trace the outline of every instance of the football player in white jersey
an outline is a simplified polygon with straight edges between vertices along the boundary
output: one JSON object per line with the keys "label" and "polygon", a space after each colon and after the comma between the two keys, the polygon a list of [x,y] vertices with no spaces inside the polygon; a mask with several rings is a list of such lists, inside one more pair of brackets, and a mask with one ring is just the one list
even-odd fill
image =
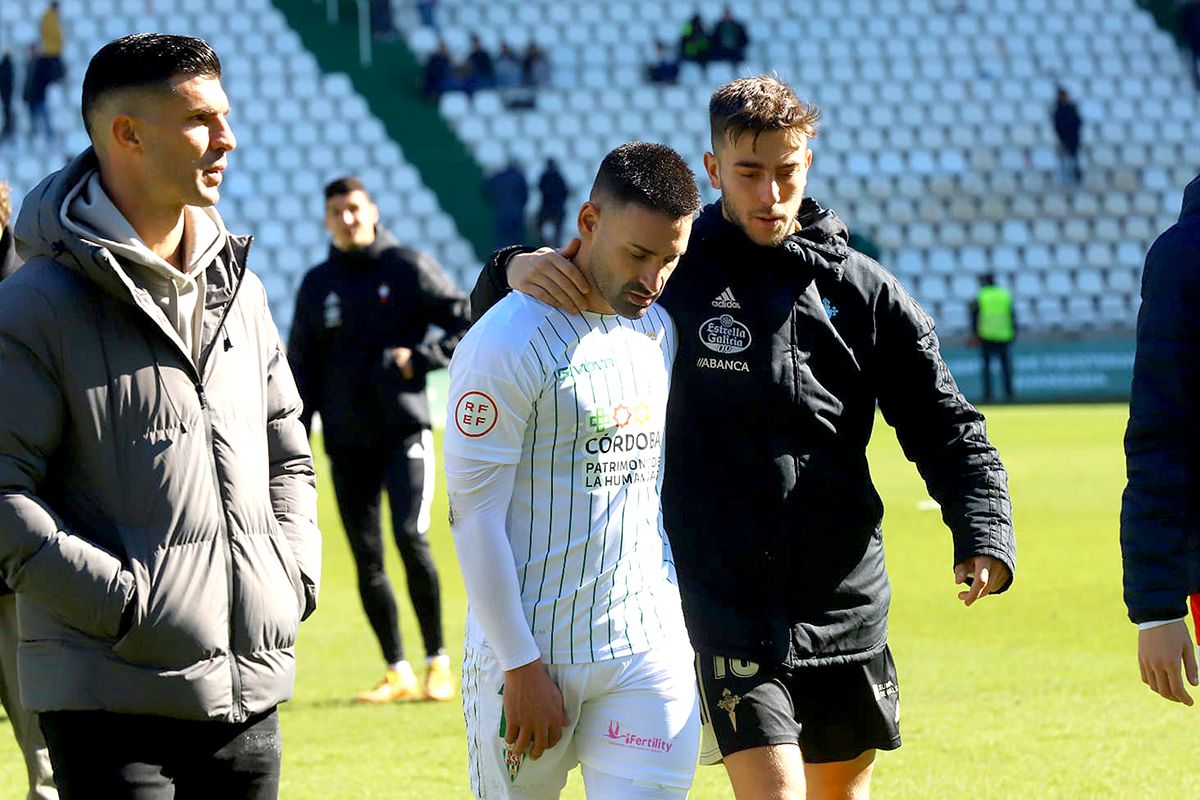
{"label": "football player in white jersey", "polygon": [[511,294],[483,316],[463,340],[453,356],[445,456],[453,532],[470,604],[462,674],[471,786],[479,798],[556,799],[578,763],[590,799],[686,798],[698,759],[699,721],[691,649],[683,622],[671,555],[661,523],[659,498],[664,417],[676,342],[673,322],[654,303],[686,247],[699,197],[693,172],[676,152],[662,145],[633,142],[608,153],[577,219],[582,245],[574,260],[593,287],[589,307],[578,315],[567,314],[521,293]]}

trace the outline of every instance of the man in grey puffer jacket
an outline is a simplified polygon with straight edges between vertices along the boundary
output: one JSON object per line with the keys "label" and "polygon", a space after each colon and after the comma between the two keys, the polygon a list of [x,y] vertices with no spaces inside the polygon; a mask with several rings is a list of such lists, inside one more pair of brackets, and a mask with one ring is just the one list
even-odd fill
{"label": "man in grey puffer jacket", "polygon": [[83,83],[83,116],[94,146],[29,193],[16,224],[16,240],[26,265],[0,286],[0,578],[17,592],[21,640],[18,663],[22,701],[40,716],[62,797],[121,798],[187,796],[274,798],[278,793],[280,746],[277,705],[290,697],[295,679],[294,647],[299,621],[315,609],[320,561],[313,462],[300,417],[301,403],[270,315],[263,284],[244,267],[250,239],[227,234],[215,208],[228,152],[235,147],[217,57],[204,41],[178,36],[138,34],[111,42],[93,56]]}

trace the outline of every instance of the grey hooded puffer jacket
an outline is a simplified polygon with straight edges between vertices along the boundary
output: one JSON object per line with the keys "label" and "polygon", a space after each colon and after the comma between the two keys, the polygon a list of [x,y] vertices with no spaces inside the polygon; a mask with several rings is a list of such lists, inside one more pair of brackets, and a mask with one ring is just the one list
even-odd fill
{"label": "grey hooded puffer jacket", "polygon": [[258,278],[244,268],[249,239],[233,236],[205,273],[207,291],[199,366],[171,337],[166,318],[108,250],[80,240],[62,222],[64,199],[97,165],[90,150],[37,186],[24,203],[15,233],[26,266],[0,286],[0,576],[17,592],[21,635],[19,670],[22,699],[30,710],[102,710],[237,722],[290,698],[295,680],[294,644],[300,619],[315,608],[320,564],[313,460],[300,418],[301,404]]}

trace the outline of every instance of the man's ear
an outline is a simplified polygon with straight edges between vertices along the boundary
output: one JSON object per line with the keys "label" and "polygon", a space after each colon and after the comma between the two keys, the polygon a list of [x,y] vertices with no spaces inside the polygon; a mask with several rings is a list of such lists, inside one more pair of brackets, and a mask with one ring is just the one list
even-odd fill
{"label": "man's ear", "polygon": [[129,151],[140,151],[143,145],[142,137],[137,120],[129,114],[116,114],[111,119],[107,129],[110,135],[113,146],[119,149]]}
{"label": "man's ear", "polygon": [[586,243],[593,239],[600,223],[601,208],[590,200],[581,205],[577,220],[577,227],[582,242]]}
{"label": "man's ear", "polygon": [[716,155],[712,152],[706,152],[703,157],[705,169],[712,187],[717,190],[721,190],[721,185],[718,161]]}

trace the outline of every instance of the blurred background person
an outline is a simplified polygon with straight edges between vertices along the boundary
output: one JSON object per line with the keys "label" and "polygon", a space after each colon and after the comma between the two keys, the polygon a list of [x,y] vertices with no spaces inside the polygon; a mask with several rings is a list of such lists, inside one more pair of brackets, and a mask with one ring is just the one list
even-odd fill
{"label": "blurred background person", "polygon": [[980,277],[981,286],[975,301],[971,304],[972,326],[980,347],[982,363],[983,397],[984,402],[992,402],[993,395],[992,361],[998,362],[1002,378],[1006,400],[1011,402],[1014,398],[1011,350],[1016,333],[1016,321],[1012,294],[1005,288],[997,285],[993,273],[986,273]]}
{"label": "blurred background person", "polygon": [[[357,695],[360,702],[379,703],[411,699],[450,700],[455,692],[444,648],[439,578],[427,537],[434,486],[434,451],[425,375],[447,365],[454,348],[469,325],[468,301],[430,256],[402,245],[379,221],[379,211],[360,179],[349,175],[325,186],[325,226],[333,239],[327,259],[306,273],[298,293],[287,353],[305,406],[303,421],[310,431],[314,412],[320,415],[338,508],[356,565],[360,600],[387,662],[384,678],[373,688]],[[405,656],[395,598],[385,570],[380,497],[387,490],[393,529],[426,652],[426,671],[423,686]],[[430,336],[431,326],[441,328],[441,334]]]}
{"label": "blurred background person", "polygon": [[484,194],[494,211],[494,230],[496,247],[503,247],[516,242],[524,242],[526,238],[525,206],[528,200],[528,185],[520,164],[514,159],[510,159],[505,167],[485,180]]}
{"label": "blurred background person", "polygon": [[536,219],[535,227],[537,236],[544,242],[553,243],[559,242],[565,217],[565,208],[569,190],[554,158],[547,158],[542,174],[539,179],[538,185],[541,196],[541,203]]}
{"label": "blurred background person", "polygon": [[1080,152],[1082,120],[1076,105],[1064,87],[1058,87],[1056,95],[1056,101],[1052,116],[1052,120],[1058,143],[1061,179],[1065,183],[1081,184]]}

